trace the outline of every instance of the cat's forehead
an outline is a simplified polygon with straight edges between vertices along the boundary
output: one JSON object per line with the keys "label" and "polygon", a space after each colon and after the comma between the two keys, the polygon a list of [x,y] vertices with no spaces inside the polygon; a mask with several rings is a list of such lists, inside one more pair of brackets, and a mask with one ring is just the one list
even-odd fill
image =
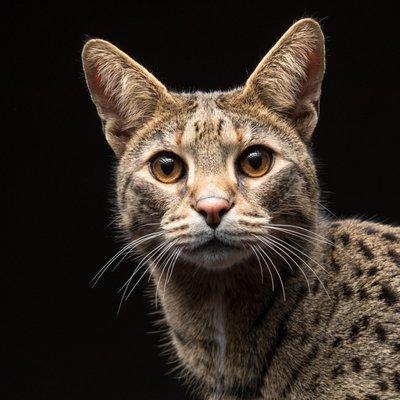
{"label": "cat's forehead", "polygon": [[208,93],[199,92],[189,95],[176,95],[182,106],[177,110],[171,110],[171,114],[167,114],[164,119],[147,128],[131,140],[129,154],[134,157],[141,157],[148,152],[162,149],[174,152],[184,157],[190,157],[198,168],[206,168],[207,172],[216,171],[225,165],[228,157],[249,146],[262,144],[275,150],[292,153],[298,146],[299,138],[282,128],[274,119],[267,115],[260,116],[241,108],[240,104],[223,101],[228,97],[220,92]]}
{"label": "cat's forehead", "polygon": [[231,145],[237,142],[240,138],[229,115],[223,110],[217,106],[213,98],[199,98],[197,101],[197,106],[192,115],[187,120],[184,127],[181,139],[182,146],[189,150],[198,151],[204,148],[209,148],[218,147],[222,145]]}
{"label": "cat's forehead", "polygon": [[196,98],[196,107],[185,119],[181,129],[180,144],[184,151],[192,154],[197,161],[203,160],[217,162],[224,162],[226,157],[237,148],[244,148],[253,144],[263,144],[268,145],[283,152],[295,150],[298,146],[299,138],[292,132],[285,130],[286,125],[280,126],[279,122],[267,115],[261,116],[254,116],[239,108],[233,106],[225,107],[221,105],[223,97],[217,93],[205,94],[202,94]]}
{"label": "cat's forehead", "polygon": [[241,138],[239,131],[235,128],[234,124],[228,112],[218,107],[214,96],[203,95],[196,97],[196,107],[190,115],[185,121],[180,139],[180,146],[183,151],[193,159],[199,169],[205,168],[208,173],[219,170],[226,162],[227,157],[232,153],[232,149],[240,142]]}

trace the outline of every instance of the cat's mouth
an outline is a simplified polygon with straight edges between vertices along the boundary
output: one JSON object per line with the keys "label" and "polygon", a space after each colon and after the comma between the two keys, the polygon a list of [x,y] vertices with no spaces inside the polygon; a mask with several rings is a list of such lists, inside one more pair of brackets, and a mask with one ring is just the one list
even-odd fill
{"label": "cat's mouth", "polygon": [[193,248],[187,250],[183,253],[183,257],[200,266],[208,268],[226,268],[235,264],[247,256],[247,250],[234,244],[228,243],[216,237],[214,237],[209,240]]}
{"label": "cat's mouth", "polygon": [[232,250],[240,248],[239,247],[233,244],[225,242],[217,237],[214,236],[213,238],[204,243],[203,243],[191,250],[192,252],[201,251],[212,251],[223,250],[227,251]]}

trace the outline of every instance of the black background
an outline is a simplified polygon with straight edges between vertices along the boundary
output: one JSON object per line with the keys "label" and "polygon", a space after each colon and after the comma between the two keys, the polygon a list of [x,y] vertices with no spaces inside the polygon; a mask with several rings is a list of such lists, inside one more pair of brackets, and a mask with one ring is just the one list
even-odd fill
{"label": "black background", "polygon": [[3,98],[7,99],[6,118],[11,124],[2,129],[3,156],[11,189],[3,217],[12,223],[3,232],[12,242],[5,252],[9,259],[3,265],[3,281],[7,309],[11,317],[4,329],[12,328],[12,339],[2,344],[13,354],[5,376],[11,399],[181,399],[189,397],[174,378],[165,375],[169,368],[157,349],[159,335],[149,335],[153,320],[141,287],[116,319],[119,297],[116,292],[128,274],[130,266],[125,263],[117,272],[108,274],[96,290],[89,287],[89,279],[119,248],[111,225],[112,172],[115,161],[103,138],[99,121],[84,84],[80,61],[80,50],[87,37],[100,37],[111,41],[145,66],[170,88],[175,90],[226,89],[242,84],[265,53],[296,19],[309,15],[321,20],[327,39],[327,70],[321,105],[321,115],[314,142],[325,203],[336,216],[358,216],[391,223],[400,223],[398,168],[399,121],[398,36],[398,17],[391,5],[381,2],[325,6],[308,2],[264,2],[261,6],[249,1],[240,5],[229,3],[218,6],[195,2],[184,7],[165,2],[160,5],[131,2],[127,5],[70,3],[49,5],[19,3],[2,16],[7,30],[4,40],[2,63],[6,69],[2,81]]}

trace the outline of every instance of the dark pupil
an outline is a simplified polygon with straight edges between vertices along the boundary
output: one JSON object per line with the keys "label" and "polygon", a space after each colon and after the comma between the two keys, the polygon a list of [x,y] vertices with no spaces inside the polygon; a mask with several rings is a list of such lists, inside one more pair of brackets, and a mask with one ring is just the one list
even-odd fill
{"label": "dark pupil", "polygon": [[257,151],[255,151],[248,154],[247,159],[247,160],[249,164],[254,170],[258,170],[261,167],[262,163],[262,157],[261,152]]}
{"label": "dark pupil", "polygon": [[174,171],[175,163],[175,161],[171,158],[161,158],[160,161],[160,166],[163,173],[168,176],[169,175]]}

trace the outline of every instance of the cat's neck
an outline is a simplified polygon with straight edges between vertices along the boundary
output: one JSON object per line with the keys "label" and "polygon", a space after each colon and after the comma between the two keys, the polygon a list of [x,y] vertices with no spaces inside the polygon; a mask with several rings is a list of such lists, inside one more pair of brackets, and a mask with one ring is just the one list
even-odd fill
{"label": "cat's neck", "polygon": [[[161,274],[157,268],[153,269],[153,279],[158,288],[157,293],[161,300],[168,324],[173,328],[185,330],[185,323],[191,326],[190,330],[198,337],[203,328],[209,327],[205,321],[210,321],[214,318],[210,312],[221,307],[227,312],[231,312],[230,319],[237,314],[244,320],[251,320],[269,299],[282,302],[281,310],[290,307],[290,299],[295,296],[300,287],[306,287],[309,291],[311,283],[317,279],[316,272],[321,272],[320,267],[324,263],[330,247],[328,237],[329,223],[321,217],[313,236],[305,239],[303,245],[299,244],[294,246],[288,241],[285,248],[281,246],[280,254],[273,254],[267,259],[263,257],[264,264],[254,253],[252,257],[242,263],[227,269],[217,270],[211,270],[207,267],[195,266],[180,260],[176,264],[166,283],[166,275]],[[242,307],[229,309],[240,303]],[[197,321],[203,321],[198,326],[194,327]],[[300,235],[305,234],[300,230]]]}
{"label": "cat's neck", "polygon": [[[283,263],[276,265],[280,277],[272,270],[274,286],[266,270],[262,276],[258,262],[255,258],[225,271],[210,271],[182,263],[177,264],[169,282],[165,286],[165,293],[160,292],[165,319],[169,327],[173,344],[182,363],[209,393],[230,392],[249,391],[255,395],[260,386],[261,369],[269,366],[259,360],[256,355],[272,353],[281,339],[285,322],[308,294],[306,275],[310,288],[319,283],[311,271],[304,268],[303,273],[298,269],[291,270]],[[317,257],[322,253],[311,249],[308,256],[320,264],[324,262]],[[166,284],[161,277],[161,285]]]}

